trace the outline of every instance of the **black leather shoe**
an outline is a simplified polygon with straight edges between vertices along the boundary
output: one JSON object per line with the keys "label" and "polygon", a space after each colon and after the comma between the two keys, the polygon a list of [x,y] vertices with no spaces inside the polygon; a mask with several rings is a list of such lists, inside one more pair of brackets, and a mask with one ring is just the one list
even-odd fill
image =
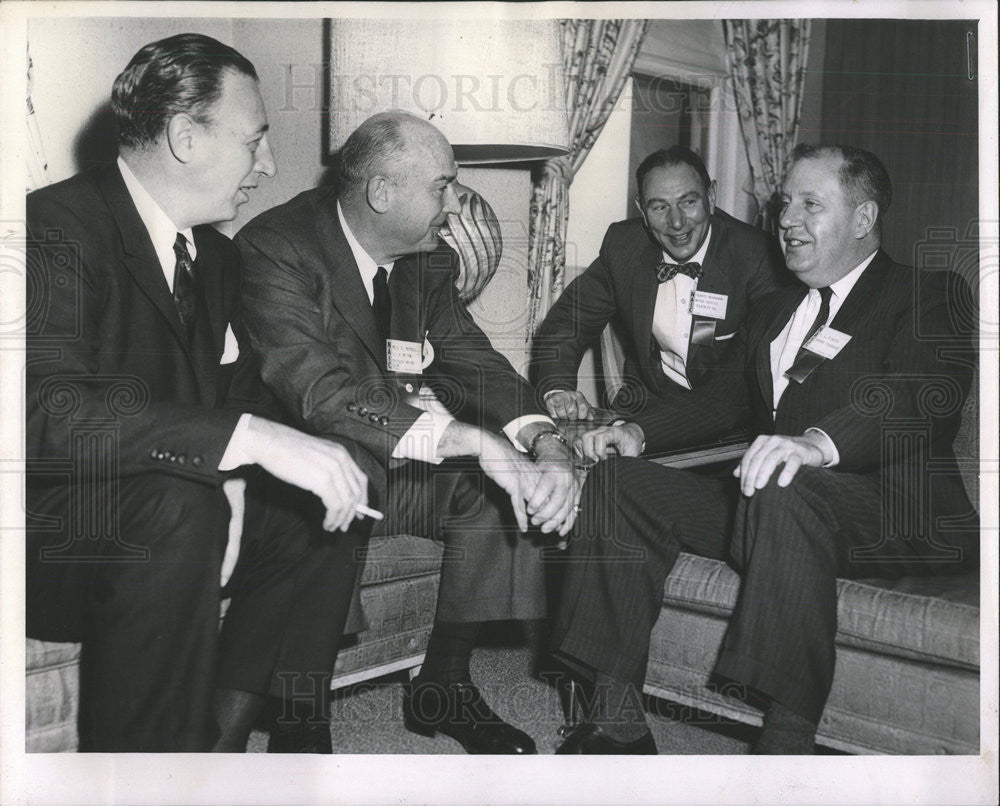
{"label": "black leather shoe", "polygon": [[307,721],[284,722],[278,721],[272,726],[267,748],[268,753],[331,754],[332,750],[331,728],[329,721],[318,723]]}
{"label": "black leather shoe", "polygon": [[404,687],[403,714],[405,727],[413,733],[431,737],[440,732],[458,741],[468,754],[537,754],[536,745],[527,734],[503,721],[484,701],[478,689],[470,683],[441,684],[416,680]]}
{"label": "black leather shoe", "polygon": [[599,726],[585,722],[577,726],[560,746],[556,749],[555,754],[593,754],[606,755],[629,754],[643,755],[658,754],[651,732],[631,742],[620,742],[607,735]]}

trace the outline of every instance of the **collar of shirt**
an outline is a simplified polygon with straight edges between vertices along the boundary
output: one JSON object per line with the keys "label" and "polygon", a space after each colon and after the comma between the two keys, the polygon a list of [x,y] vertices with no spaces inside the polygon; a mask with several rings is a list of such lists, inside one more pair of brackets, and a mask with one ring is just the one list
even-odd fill
{"label": "collar of shirt", "polygon": [[[373,280],[379,265],[374,261],[357,240],[346,221],[339,199],[336,206],[338,218],[346,239],[355,259],[370,303],[374,300]],[[388,277],[393,270],[394,262],[381,264],[386,269]]]}
{"label": "collar of shirt", "polygon": [[[698,251],[683,263],[696,262],[703,266],[705,257],[711,238],[712,230],[710,225],[704,241]],[[673,258],[664,250],[662,252],[662,259],[667,263],[673,265],[678,265],[677,261]]]}
{"label": "collar of shirt", "polygon": [[188,243],[188,250],[192,260],[196,259],[197,251],[191,227],[180,231],[143,186],[123,159],[119,155],[117,163],[128,191],[149,235],[169,289],[173,292],[174,274],[177,260],[174,250],[177,232],[183,234]]}
{"label": "collar of shirt", "polygon": [[849,273],[830,285],[832,293],[830,303],[830,310],[827,322],[831,323],[845,300],[875,256],[878,250],[874,251]]}

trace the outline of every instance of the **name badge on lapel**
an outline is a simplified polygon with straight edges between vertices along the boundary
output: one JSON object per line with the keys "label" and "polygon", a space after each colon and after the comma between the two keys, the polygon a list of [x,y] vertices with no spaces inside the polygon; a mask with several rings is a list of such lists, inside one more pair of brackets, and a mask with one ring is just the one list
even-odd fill
{"label": "name badge on lapel", "polygon": [[790,368],[784,373],[786,378],[800,384],[825,360],[833,359],[853,337],[828,326],[824,326],[807,342],[803,345],[803,349]]}
{"label": "name badge on lapel", "polygon": [[386,364],[389,371],[407,374],[421,374],[423,365],[422,360],[422,348],[421,343],[396,339],[386,339]]}
{"label": "name badge on lapel", "polygon": [[715,319],[725,319],[728,303],[728,295],[701,291],[696,291],[692,294],[688,312],[693,316]]}
{"label": "name badge on lapel", "polygon": [[805,344],[804,348],[826,359],[831,359],[837,356],[852,338],[851,336],[828,326],[824,326]]}

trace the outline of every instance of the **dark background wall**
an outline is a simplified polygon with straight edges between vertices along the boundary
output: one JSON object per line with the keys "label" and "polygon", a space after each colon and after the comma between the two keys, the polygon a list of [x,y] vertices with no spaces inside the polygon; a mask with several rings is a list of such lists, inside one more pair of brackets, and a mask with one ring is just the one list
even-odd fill
{"label": "dark background wall", "polygon": [[[885,223],[884,246],[896,260],[921,266],[928,241],[936,243],[953,237],[960,245],[975,235],[978,212],[978,79],[975,62],[975,22],[931,20],[827,20],[822,88],[822,110],[819,137],[804,131],[801,140],[844,143],[871,150],[883,160],[893,181],[894,198]],[[972,78],[966,41],[970,41]]]}

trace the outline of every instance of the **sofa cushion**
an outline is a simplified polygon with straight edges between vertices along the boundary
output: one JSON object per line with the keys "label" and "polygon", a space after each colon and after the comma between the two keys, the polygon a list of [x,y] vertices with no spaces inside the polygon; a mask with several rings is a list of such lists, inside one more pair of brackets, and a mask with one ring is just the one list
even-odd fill
{"label": "sofa cushion", "polygon": [[407,535],[372,538],[365,551],[365,562],[360,585],[365,586],[437,573],[440,569],[443,551],[442,545],[426,538]]}
{"label": "sofa cushion", "polygon": [[[838,580],[838,643],[917,660],[971,669],[979,669],[979,574],[975,572],[963,576],[947,577],[908,578],[897,580]],[[723,562],[683,553],[665,583],[664,604],[687,608],[708,614],[728,616],[734,607],[739,587],[739,576]]]}

